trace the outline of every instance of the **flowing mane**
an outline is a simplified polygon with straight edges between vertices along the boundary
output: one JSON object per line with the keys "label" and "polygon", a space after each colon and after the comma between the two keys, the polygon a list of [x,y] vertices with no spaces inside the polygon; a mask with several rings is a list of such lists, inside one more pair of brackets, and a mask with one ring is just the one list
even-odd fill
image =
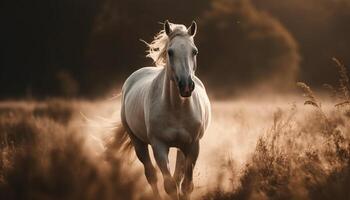
{"label": "flowing mane", "polygon": [[169,43],[175,36],[188,36],[187,29],[184,25],[180,24],[176,24],[170,23],[170,26],[172,30],[172,32],[170,36],[167,35],[164,30],[162,30],[155,36],[153,41],[150,43],[145,42],[148,47],[147,53],[146,57],[148,57],[152,59],[156,65],[157,66],[164,66],[166,63],[166,50]]}

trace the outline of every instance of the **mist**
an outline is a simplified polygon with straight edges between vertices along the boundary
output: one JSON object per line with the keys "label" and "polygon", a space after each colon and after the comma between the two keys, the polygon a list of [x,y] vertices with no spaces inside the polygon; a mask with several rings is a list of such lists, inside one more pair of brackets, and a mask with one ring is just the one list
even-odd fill
{"label": "mist", "polygon": [[[162,27],[165,20],[187,26],[196,20],[198,27],[194,40],[198,50],[196,75],[204,84],[210,100],[212,117],[209,127],[200,141],[200,153],[194,169],[192,200],[303,199],[350,199],[348,187],[350,183],[350,85],[349,77],[350,53],[350,4],[348,0],[195,0],[191,1],[149,0],[38,0],[34,1],[6,1],[2,7],[2,49],[0,79],[0,199],[37,199],[41,200],[62,199],[142,200],[155,199],[144,175],[144,168],[132,149],[129,153],[122,152],[117,135],[121,113],[121,88],[126,79],[136,70],[146,66],[155,66],[152,59],[146,58],[147,45],[142,41],[151,42]],[[167,199],[162,177],[152,156],[152,161],[157,170],[161,197]],[[175,168],[176,149],[171,147],[169,156],[171,173]]]}

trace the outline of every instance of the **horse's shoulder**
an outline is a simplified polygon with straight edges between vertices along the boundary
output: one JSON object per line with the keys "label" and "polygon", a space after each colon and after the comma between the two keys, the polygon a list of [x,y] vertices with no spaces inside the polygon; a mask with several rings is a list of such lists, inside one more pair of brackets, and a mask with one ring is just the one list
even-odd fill
{"label": "horse's shoulder", "polygon": [[211,107],[209,98],[206,92],[205,86],[204,85],[201,80],[197,77],[195,77],[194,80],[196,84],[197,92],[195,97],[196,97],[199,103],[200,107],[201,113],[205,115],[204,129],[202,130],[206,130],[211,119]]}
{"label": "horse's shoulder", "polygon": [[204,85],[201,80],[197,77],[195,75],[194,80],[196,87],[195,85],[195,89],[197,94],[199,98],[201,98],[208,99],[206,90]]}

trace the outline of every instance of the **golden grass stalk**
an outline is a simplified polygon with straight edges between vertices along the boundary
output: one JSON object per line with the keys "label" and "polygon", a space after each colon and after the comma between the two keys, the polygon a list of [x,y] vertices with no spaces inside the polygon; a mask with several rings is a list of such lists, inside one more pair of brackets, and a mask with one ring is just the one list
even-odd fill
{"label": "golden grass stalk", "polygon": [[344,64],[340,62],[337,58],[333,57],[332,59],[336,64],[336,65],[338,68],[340,78],[339,79],[339,89],[343,98],[346,100],[349,100],[350,96],[349,94],[350,88],[349,79],[348,75],[347,70]]}
{"label": "golden grass stalk", "polygon": [[307,99],[304,103],[304,105],[309,105],[313,106],[317,108],[321,108],[321,105],[314,94],[310,87],[306,84],[302,82],[297,82],[297,86],[301,88],[302,89],[304,93],[303,92],[303,96],[307,98]]}

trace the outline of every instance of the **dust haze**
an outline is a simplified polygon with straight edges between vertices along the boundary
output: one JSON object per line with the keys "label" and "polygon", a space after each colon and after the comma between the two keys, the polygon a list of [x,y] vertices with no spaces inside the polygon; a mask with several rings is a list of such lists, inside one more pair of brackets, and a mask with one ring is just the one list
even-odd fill
{"label": "dust haze", "polygon": [[[349,82],[350,50],[350,4],[348,0],[264,0],[186,0],[170,1],[150,0],[146,1],[132,0],[68,0],[54,1],[40,0],[33,3],[28,1],[20,2],[5,2],[3,13],[8,17],[3,18],[3,52],[0,74],[0,199],[36,199],[40,200],[63,199],[143,200],[154,199],[141,165],[134,154],[121,154],[114,137],[120,118],[120,87],[130,74],[141,67],[154,65],[151,59],[144,58],[147,47],[139,40],[151,41],[156,33],[162,29],[164,20],[189,25],[194,19],[199,26],[195,41],[199,50],[197,75],[203,82],[208,92],[212,107],[212,122],[201,141],[201,148],[194,174],[194,188],[193,198],[197,200],[268,199],[350,199],[350,86]],[[172,149],[170,153],[171,166],[173,171],[176,152]],[[159,188],[163,191],[162,177],[158,172]],[[168,198],[164,192],[161,197]]]}
{"label": "dust haze", "polygon": [[[333,100],[328,97],[316,97],[315,105],[303,105],[310,100],[300,96],[289,95],[280,97],[272,96],[262,98],[246,97],[230,100],[212,100],[212,108],[213,116],[211,125],[201,141],[201,150],[194,174],[195,191],[193,195],[194,199],[273,199],[277,198],[328,199],[343,199],[348,197],[349,193],[346,187],[349,182],[350,143],[349,138],[349,115],[348,104],[335,108]],[[119,119],[120,103],[118,98],[95,101],[71,101],[54,99],[43,102],[4,102],[0,103],[1,117],[1,143],[0,198],[12,199],[153,199],[151,191],[143,174],[143,167],[134,154],[126,155],[118,153],[118,146],[115,150],[106,144],[114,136],[115,126]],[[173,171],[175,158],[175,151],[170,151],[171,166]],[[322,107],[317,106],[322,101]]]}

